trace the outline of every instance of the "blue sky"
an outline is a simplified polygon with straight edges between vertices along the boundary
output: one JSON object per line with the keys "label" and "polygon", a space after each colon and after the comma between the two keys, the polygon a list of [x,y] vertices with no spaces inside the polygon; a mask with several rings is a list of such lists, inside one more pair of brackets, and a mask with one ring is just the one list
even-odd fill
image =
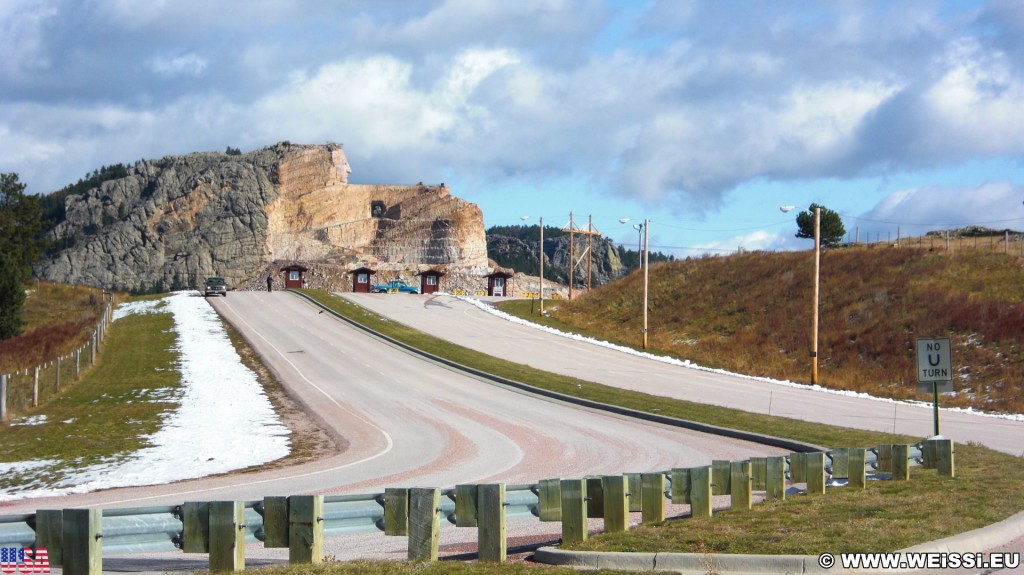
{"label": "blue sky", "polygon": [[446,182],[455,194],[481,206],[487,226],[538,221],[561,227],[572,212],[614,240],[636,246],[636,232],[619,218],[650,219],[651,247],[680,256],[758,249],[807,249],[810,241],[795,239],[794,213],[782,214],[778,206],[820,203],[840,213],[850,233],[869,241],[973,224],[1024,231],[1024,3],[1011,0],[983,2],[793,2],[536,0],[504,1],[462,0],[353,2],[146,0],[0,0],[0,172],[16,172],[35,194],[55,190],[102,165],[234,146],[246,151],[283,141],[344,144],[357,183]]}

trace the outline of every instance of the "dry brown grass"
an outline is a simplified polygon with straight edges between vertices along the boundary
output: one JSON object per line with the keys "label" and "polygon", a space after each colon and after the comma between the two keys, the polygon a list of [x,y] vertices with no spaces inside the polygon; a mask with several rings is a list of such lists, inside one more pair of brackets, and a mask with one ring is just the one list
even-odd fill
{"label": "dry brown grass", "polygon": [[[1022,345],[1024,341],[1024,268],[1016,254],[951,252],[927,247],[890,247],[874,244],[826,251],[822,253],[819,331],[819,383],[827,387],[853,390],[902,399],[916,397],[916,338],[951,337],[958,395],[942,403],[1005,412],[1024,412]],[[748,374],[808,383],[810,370],[811,308],[813,285],[813,255],[809,252],[747,253],[724,257],[707,257],[650,266],[649,347],[702,364]],[[559,303],[554,317],[593,335],[635,346],[639,342],[642,274],[634,273],[620,281],[599,288],[568,305]]]}
{"label": "dry brown grass", "polygon": [[101,290],[89,287],[40,282],[30,288],[23,313],[26,325],[23,335],[0,341],[0,373],[29,368],[48,362],[81,346],[89,339],[103,311],[103,300]]}

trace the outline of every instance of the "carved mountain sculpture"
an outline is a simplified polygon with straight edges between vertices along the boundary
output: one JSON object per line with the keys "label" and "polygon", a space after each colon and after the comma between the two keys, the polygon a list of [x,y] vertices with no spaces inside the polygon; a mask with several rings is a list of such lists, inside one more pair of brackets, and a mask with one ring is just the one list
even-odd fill
{"label": "carved mountain sculpture", "polygon": [[449,194],[447,186],[348,184],[349,166],[344,150],[338,145],[309,146],[283,143],[246,154],[200,153],[140,162],[128,169],[128,175],[66,200],[66,218],[51,230],[53,241],[65,247],[37,267],[37,274],[44,279],[122,289],[194,286],[208,275],[224,276],[230,285],[239,285],[257,278],[274,261],[327,261],[353,268],[362,265],[385,269],[414,271],[431,265],[483,274],[487,264],[482,212],[477,206]]}

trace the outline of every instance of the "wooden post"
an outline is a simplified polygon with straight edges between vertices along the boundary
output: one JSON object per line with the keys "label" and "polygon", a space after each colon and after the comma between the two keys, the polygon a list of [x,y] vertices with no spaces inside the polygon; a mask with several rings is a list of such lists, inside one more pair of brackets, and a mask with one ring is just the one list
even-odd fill
{"label": "wooden post", "polygon": [[408,560],[413,561],[428,561],[433,562],[438,559],[439,530],[440,490],[436,488],[410,488],[409,492],[408,539]]}
{"label": "wooden post", "polygon": [[629,500],[629,512],[638,512],[642,511],[642,478],[640,473],[627,473],[625,474],[628,484],[628,491],[630,495]]}
{"label": "wooden post", "polygon": [[387,536],[403,536],[408,535],[409,517],[409,489],[405,488],[386,488],[384,502],[384,521],[385,527],[384,534]]}
{"label": "wooden post", "polygon": [[602,477],[604,525],[606,532],[624,532],[628,530],[629,524],[629,498],[627,494],[627,482],[624,475],[615,475]]}
{"label": "wooden post", "polygon": [[266,496],[263,500],[263,516],[264,548],[289,548],[289,507],[288,498],[283,496]]}
{"label": "wooden post", "polygon": [[905,481],[910,479],[909,472],[909,446],[904,444],[891,445],[892,464],[891,462],[892,474],[892,479],[898,481]]}
{"label": "wooden post", "polygon": [[879,445],[877,448],[877,455],[876,470],[880,472],[891,472],[892,468],[892,445]]}
{"label": "wooden post", "polygon": [[848,485],[852,488],[862,489],[866,488],[866,460],[867,450],[862,448],[852,448],[848,450]]}
{"label": "wooden post", "polygon": [[97,343],[98,337],[98,331],[94,331],[90,341],[90,366],[94,366],[96,362]]}
{"label": "wooden post", "polygon": [[456,509],[456,527],[478,527],[478,485],[457,485],[455,491],[456,495],[455,499]]}
{"label": "wooden post", "polygon": [[785,474],[786,462],[785,457],[778,456],[776,457],[768,457],[766,463],[766,478],[765,482],[766,498],[770,500],[784,500],[786,496],[786,478]]}
{"label": "wooden post", "polygon": [[932,469],[936,468],[936,456],[935,449],[936,445],[933,440],[925,440],[921,445],[922,459],[921,466],[925,469]]}
{"label": "wooden post", "polygon": [[45,510],[41,509],[36,511],[35,518],[35,542],[36,548],[43,548],[47,549],[48,558],[52,566],[58,566],[62,564],[63,558],[63,510]]}
{"label": "wooden post", "polygon": [[671,470],[671,502],[674,504],[686,504],[690,503],[690,473],[688,468],[675,468]]}
{"label": "wooden post", "polygon": [[80,364],[81,348],[77,348],[75,352],[75,380],[79,379],[80,375]]}
{"label": "wooden post", "polygon": [[690,496],[691,504],[691,516],[695,518],[700,517],[711,518],[713,513],[712,480],[712,474],[711,467],[705,466],[706,467],[691,468],[689,471]]}
{"label": "wooden post", "polygon": [[754,457],[749,460],[751,464],[751,476],[752,478],[751,489],[755,491],[766,491],[767,469],[767,457]]}
{"label": "wooden post", "polygon": [[560,479],[546,479],[540,481],[538,485],[538,504],[539,520],[543,522],[557,521],[561,521],[561,504]]}
{"label": "wooden post", "polygon": [[954,446],[952,440],[948,439],[943,439],[939,440],[933,440],[935,444],[936,468],[940,476],[955,477],[954,450]]}
{"label": "wooden post", "polygon": [[726,460],[712,460],[712,495],[725,495],[729,494],[730,485],[729,485],[731,470],[731,462]]}
{"label": "wooden post", "polygon": [[582,479],[562,479],[560,483],[562,526],[562,541],[569,544],[581,542],[587,540],[587,520],[585,500],[586,494],[586,482]]}
{"label": "wooden post", "polygon": [[[209,553],[210,547],[210,502],[185,502],[182,507],[183,535],[183,543],[182,550],[186,553]],[[265,517],[264,524],[266,533],[267,521]]]}
{"label": "wooden post", "polygon": [[731,508],[734,510],[750,510],[752,507],[752,483],[751,464],[749,461],[731,462],[730,484]]}
{"label": "wooden post", "polygon": [[0,423],[6,422],[8,418],[7,409],[7,398],[8,376],[5,374],[0,376]]}
{"label": "wooden post", "polygon": [[792,452],[789,457],[789,461],[790,481],[794,483],[802,483],[806,482],[805,454],[800,452]]}
{"label": "wooden post", "polygon": [[62,573],[66,575],[102,575],[102,511],[98,509],[64,509],[62,515],[62,530],[63,552]]}
{"label": "wooden post", "polygon": [[39,377],[40,367],[36,365],[33,370],[32,398],[31,403],[31,407],[37,407],[39,400]]}
{"label": "wooden post", "polygon": [[831,452],[832,460],[832,471],[831,476],[834,478],[848,478],[849,474],[849,448],[836,448]]}
{"label": "wooden post", "polygon": [[244,520],[244,506],[242,501],[216,501],[209,504],[209,571],[214,572],[226,572],[241,571],[245,569],[244,540],[245,529]]}
{"label": "wooden post", "polygon": [[504,484],[488,484],[478,486],[477,494],[478,498],[477,508],[479,515],[478,538],[478,556],[480,562],[494,562],[501,563],[506,560],[507,552],[506,519],[505,502],[506,488]]}
{"label": "wooden post", "polygon": [[604,518],[604,497],[601,477],[590,477],[585,479],[587,483],[587,518]]}
{"label": "wooden post", "polygon": [[60,374],[62,362],[62,357],[58,356],[55,363],[56,367],[55,373],[54,388],[55,392],[59,390],[60,382]]}
{"label": "wooden post", "polygon": [[661,522],[665,520],[665,475],[662,473],[642,474],[642,522],[646,523]]}
{"label": "wooden post", "polygon": [[825,455],[823,452],[805,454],[805,476],[807,487],[806,491],[808,495],[824,495],[826,490]]}
{"label": "wooden post", "polygon": [[299,495],[288,497],[289,527],[289,563],[296,564],[319,564],[323,562],[324,521],[323,514],[323,495]]}

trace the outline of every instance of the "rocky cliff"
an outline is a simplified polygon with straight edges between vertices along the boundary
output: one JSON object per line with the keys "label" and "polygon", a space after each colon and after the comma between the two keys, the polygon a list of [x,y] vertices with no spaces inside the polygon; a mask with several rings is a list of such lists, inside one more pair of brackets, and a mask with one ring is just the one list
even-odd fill
{"label": "rocky cliff", "polygon": [[231,286],[245,285],[266,274],[274,262],[331,262],[340,270],[364,266],[401,273],[438,265],[470,273],[487,273],[486,244],[481,209],[450,194],[446,186],[350,184],[348,159],[339,145],[312,146],[283,143],[246,154],[198,153],[140,162],[127,169],[127,175],[66,199],[64,220],[51,229],[51,238],[60,248],[36,268],[42,279],[130,290],[196,286],[205,276],[223,275]]}
{"label": "rocky cliff", "polygon": [[[594,237],[592,241],[586,236],[576,236],[573,241],[573,255],[577,262],[573,274],[575,281],[574,286],[583,287],[588,286],[588,273],[593,286],[598,286],[619,278],[629,271],[620,258],[619,252],[612,241],[601,236]],[[539,275],[539,231],[534,227],[517,230],[490,230],[487,235],[487,246],[489,257],[499,265],[530,275]],[[568,285],[570,262],[570,236],[552,228],[547,228],[544,242],[545,278]]]}

